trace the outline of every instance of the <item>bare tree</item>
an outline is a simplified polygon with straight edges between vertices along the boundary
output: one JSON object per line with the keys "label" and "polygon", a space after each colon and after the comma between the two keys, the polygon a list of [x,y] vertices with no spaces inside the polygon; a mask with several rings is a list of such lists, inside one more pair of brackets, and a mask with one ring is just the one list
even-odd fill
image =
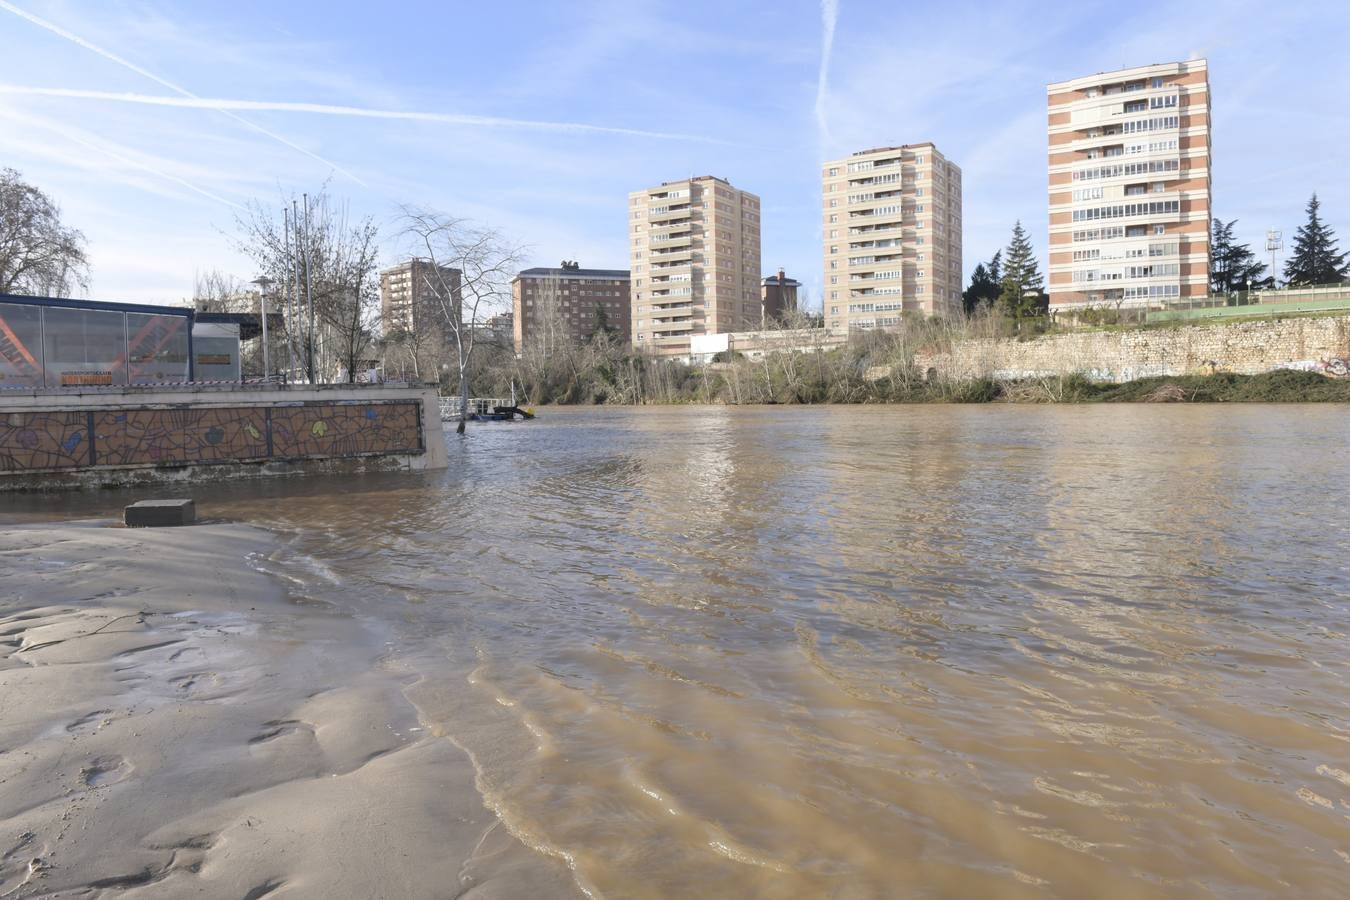
{"label": "bare tree", "polygon": [[[313,317],[315,326],[312,330],[306,322],[288,322],[288,332],[299,336],[299,355],[308,362],[309,381],[355,380],[359,364],[368,359],[376,340],[375,327],[378,321],[378,230],[371,216],[351,222],[345,202],[334,203],[324,190],[310,200],[294,234],[288,234],[284,225],[285,215],[255,200],[238,220],[237,248],[254,260],[261,273],[283,286],[296,284],[296,272],[308,273],[309,290],[300,289],[299,303],[292,306],[292,316]],[[296,208],[295,197],[284,199],[278,208]],[[311,301],[308,311],[302,307]]]}
{"label": "bare tree", "polygon": [[16,169],[0,169],[0,293],[19,293],[42,296],[68,295],[76,288],[88,288],[88,269],[84,237],[81,232],[62,223],[59,207],[43,191],[23,181]]}
{"label": "bare tree", "polygon": [[193,304],[200,312],[247,312],[251,310],[249,287],[239,277],[214,269],[197,272],[194,277]]}
{"label": "bare tree", "polygon": [[[511,305],[511,281],[518,270],[523,253],[520,247],[510,244],[494,229],[477,227],[465,220],[422,209],[404,206],[401,220],[403,237],[413,248],[414,255],[427,259],[431,264],[420,269],[428,280],[428,293],[438,298],[445,328],[453,343],[459,379],[460,401],[459,433],[464,433],[468,409],[469,387],[468,371],[474,348],[487,317]],[[459,273],[459,291],[454,290],[449,281],[453,270]]]}

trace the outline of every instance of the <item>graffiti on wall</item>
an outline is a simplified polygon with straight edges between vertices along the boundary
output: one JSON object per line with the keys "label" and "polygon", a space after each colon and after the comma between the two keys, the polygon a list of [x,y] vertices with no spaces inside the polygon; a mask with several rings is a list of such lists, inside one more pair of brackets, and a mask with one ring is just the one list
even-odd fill
{"label": "graffiti on wall", "polygon": [[25,412],[21,413],[0,414],[0,471],[18,471],[71,468],[90,465],[89,417],[86,412]]}
{"label": "graffiti on wall", "polygon": [[98,466],[189,465],[261,461],[271,459],[312,459],[417,453],[424,450],[419,402],[351,403],[316,403],[263,407],[187,408],[144,408],[67,412],[18,412],[0,415],[0,472],[23,472]]}
{"label": "graffiti on wall", "polygon": [[100,411],[94,414],[95,451],[99,465],[143,465],[204,464],[233,461],[250,461],[267,458],[266,409],[255,407],[205,409],[141,409]]}
{"label": "graffiti on wall", "polygon": [[344,457],[381,453],[406,452],[422,449],[419,417],[420,405],[412,403],[351,405],[335,404],[277,407],[271,409],[271,430],[274,456],[278,458]]}

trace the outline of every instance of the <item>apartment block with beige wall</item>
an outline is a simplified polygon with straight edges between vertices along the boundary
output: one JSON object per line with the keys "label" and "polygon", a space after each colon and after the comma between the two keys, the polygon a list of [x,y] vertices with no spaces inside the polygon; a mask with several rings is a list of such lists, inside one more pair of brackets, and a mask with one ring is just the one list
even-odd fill
{"label": "apartment block with beige wall", "polygon": [[823,302],[826,327],[838,331],[899,326],[903,312],[948,316],[961,308],[962,272],[962,178],[960,169],[939,152],[931,142],[859,151],[844,159],[824,164],[822,171],[824,267]]}
{"label": "apartment block with beige wall", "polygon": [[1174,301],[1206,296],[1208,290],[1211,201],[1210,93],[1205,59],[1124,69],[1051,84],[1048,90],[1049,178],[1049,291],[1051,308],[1113,307],[1158,307]]}
{"label": "apartment block with beige wall", "polygon": [[628,222],[630,239],[633,346],[664,356],[689,356],[691,335],[746,330],[759,322],[760,314],[761,205],[758,196],[735,188],[726,180],[709,176],[700,176],[630,193]]}

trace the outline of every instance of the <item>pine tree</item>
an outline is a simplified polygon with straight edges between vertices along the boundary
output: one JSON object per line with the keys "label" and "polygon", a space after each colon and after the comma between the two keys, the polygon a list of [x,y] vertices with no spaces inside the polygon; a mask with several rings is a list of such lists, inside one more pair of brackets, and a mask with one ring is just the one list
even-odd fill
{"label": "pine tree", "polygon": [[1250,284],[1256,284],[1268,266],[1258,261],[1248,245],[1234,242],[1233,232],[1237,219],[1225,223],[1215,217],[1212,221],[1210,285],[1212,293],[1229,294]]}
{"label": "pine tree", "polygon": [[1044,290],[1044,281],[1028,235],[1018,220],[1015,224],[1010,243],[1003,257],[1003,266],[1000,292],[998,302],[1012,317],[1019,318],[1044,314],[1049,306]]}
{"label": "pine tree", "polygon": [[987,271],[990,277],[995,284],[1000,284],[1003,276],[1002,250],[997,250],[987,266]]}
{"label": "pine tree", "polygon": [[1000,290],[999,282],[991,273],[984,263],[979,263],[972,274],[970,287],[962,293],[964,310],[968,315],[974,313],[981,304],[992,304],[998,297]]}
{"label": "pine tree", "polygon": [[1348,269],[1345,260],[1345,253],[1338,251],[1333,230],[1322,222],[1319,215],[1320,203],[1314,192],[1307,206],[1308,222],[1297,230],[1292,255],[1286,264],[1284,272],[1286,281],[1290,286],[1334,284],[1346,278]]}
{"label": "pine tree", "polygon": [[602,305],[596,304],[595,327],[588,336],[588,340],[594,341],[598,335],[607,338],[615,338],[619,333],[619,329],[610,324],[608,315]]}

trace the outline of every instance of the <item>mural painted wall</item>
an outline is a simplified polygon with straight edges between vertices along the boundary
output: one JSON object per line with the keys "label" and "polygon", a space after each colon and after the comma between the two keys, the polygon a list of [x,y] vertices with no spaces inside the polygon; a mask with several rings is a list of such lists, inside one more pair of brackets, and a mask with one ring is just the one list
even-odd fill
{"label": "mural painted wall", "polygon": [[291,405],[211,408],[140,408],[68,412],[31,411],[0,414],[0,472],[25,472],[99,466],[187,465],[291,459],[310,459],[417,453],[424,450],[420,402],[389,402],[385,403],[312,403]]}

